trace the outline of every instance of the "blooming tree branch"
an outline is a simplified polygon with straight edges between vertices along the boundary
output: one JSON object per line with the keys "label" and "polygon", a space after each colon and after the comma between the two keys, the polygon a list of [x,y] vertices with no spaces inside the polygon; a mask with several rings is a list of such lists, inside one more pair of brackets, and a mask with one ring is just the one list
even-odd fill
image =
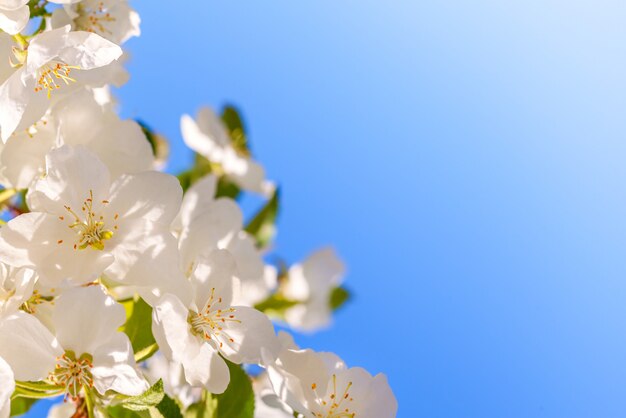
{"label": "blooming tree branch", "polygon": [[[297,331],[312,332],[331,325],[333,313],[350,298],[343,284],[346,266],[331,247],[315,251],[305,260],[288,266],[273,250],[280,199],[279,189],[252,154],[239,111],[230,105],[219,111],[203,106],[194,117],[184,114],[181,119],[182,139],[196,154],[194,164],[176,177],[159,171],[167,155],[167,142],[145,123],[119,118],[108,86],[124,84],[128,76],[122,65],[123,43],[140,34],[140,17],[126,0],[0,0],[0,117],[0,209],[3,215],[0,230],[0,418],[22,414],[41,398],[59,398],[64,400],[50,410],[50,417],[220,417],[392,418],[398,406],[385,377],[347,366],[337,355],[299,348],[285,331],[276,336],[274,323]],[[266,201],[247,224],[236,200],[244,193],[256,193]]]}

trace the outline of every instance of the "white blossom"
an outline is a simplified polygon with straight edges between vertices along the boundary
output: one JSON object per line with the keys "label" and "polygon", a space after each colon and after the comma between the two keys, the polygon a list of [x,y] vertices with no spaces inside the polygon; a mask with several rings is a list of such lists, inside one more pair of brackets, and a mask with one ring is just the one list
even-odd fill
{"label": "white blossom", "polygon": [[0,114],[0,132],[3,142],[16,130],[26,129],[41,118],[51,105],[51,101],[56,101],[74,92],[84,86],[102,86],[113,79],[116,71],[115,66],[108,66],[123,54],[120,47],[96,34],[82,31],[70,32],[70,25],[38,34],[29,43],[25,59],[0,87],[0,104],[3,110]]}
{"label": "white blossom", "polygon": [[139,125],[133,120],[123,120],[109,107],[98,104],[92,91],[84,89],[72,95],[70,99],[59,102],[39,121],[26,130],[14,133],[3,146],[0,142],[0,182],[6,187],[13,187],[19,189],[27,188],[33,180],[45,171],[45,156],[52,148],[63,145],[82,145],[97,155],[107,167],[112,178],[116,178],[123,174],[135,173],[152,169],[154,162],[151,148]]}
{"label": "white blossom", "polygon": [[70,5],[66,5],[62,8],[54,10],[52,17],[52,26],[56,28],[67,24],[71,24],[74,30],[85,31],[95,33],[117,44],[121,44],[130,38],[140,35],[140,19],[138,13],[130,7],[126,0],[82,0],[81,2]]}
{"label": "white blossom", "polygon": [[196,266],[191,277],[193,295],[191,303],[186,305],[173,295],[164,295],[156,305],[153,312],[153,333],[163,353],[169,360],[182,364],[187,382],[193,385],[203,386],[213,393],[222,393],[226,388],[230,379],[228,367],[220,355],[235,363],[260,363],[262,357],[274,357],[277,347],[277,342],[271,322],[264,314],[252,308],[232,305],[233,288],[236,284],[234,260],[226,250],[216,250],[210,254],[208,258]]}
{"label": "white blossom", "polygon": [[288,272],[288,278],[281,286],[282,291],[286,298],[300,303],[286,310],[285,319],[290,326],[296,329],[311,331],[328,326],[332,317],[332,310],[330,304],[331,291],[342,283],[345,272],[345,266],[332,248],[324,248],[312,254],[301,263],[293,265]]}
{"label": "white blossom", "polygon": [[267,269],[263,261],[261,252],[257,249],[253,238],[243,230],[243,215],[236,202],[229,198],[223,197],[215,199],[217,180],[215,176],[208,175],[193,185],[184,195],[180,213],[174,223],[173,229],[179,236],[179,241],[183,270],[188,272],[192,271],[198,259],[206,256],[216,249],[225,249],[234,257],[236,264],[236,276],[240,283],[239,291],[235,296],[237,303],[251,306],[265,299],[274,283],[271,269]]}
{"label": "white blossom", "polygon": [[147,383],[140,375],[135,364],[131,346],[127,336],[117,330],[125,321],[125,312],[122,306],[106,295],[100,286],[89,286],[67,290],[56,299],[52,320],[54,328],[54,335],[34,317],[21,311],[10,316],[0,323],[0,354],[12,368],[17,380],[30,381],[46,380],[57,387],[67,397],[74,399],[78,398],[83,390],[94,388],[101,395],[105,395],[108,390],[127,395],[138,395],[147,389]]}
{"label": "white blossom", "polygon": [[310,349],[301,350],[282,335],[283,348],[274,364],[268,367],[268,374],[275,391],[282,401],[305,418],[395,418],[397,410],[397,402],[384,375],[380,374],[373,377],[365,370],[358,367],[348,368],[342,360],[332,353],[317,353]]}
{"label": "white blossom", "polygon": [[14,313],[26,302],[31,298],[37,277],[33,270],[26,268],[16,268],[0,262],[0,319]]}
{"label": "white blossom", "polygon": [[225,125],[212,109],[204,107],[198,111],[196,121],[190,115],[183,115],[181,119],[181,129],[183,138],[187,146],[213,163],[219,164],[224,172],[229,178],[243,189],[269,196],[274,191],[275,185],[265,178],[265,171],[262,166],[251,158],[246,151],[234,148]]}
{"label": "white blossom", "polygon": [[147,300],[158,297],[163,289],[179,289],[186,285],[180,271],[175,239],[169,231],[171,222],[178,210],[181,198],[181,189],[176,179],[166,174],[151,171],[122,176],[112,183],[108,170],[97,157],[82,147],[64,146],[52,151],[46,158],[46,176],[36,181],[27,194],[27,199],[31,212],[16,217],[0,230],[0,258],[11,265],[35,268],[44,284],[54,287],[64,282],[79,284],[93,281],[102,275],[107,279],[127,285],[137,286],[139,292]]}

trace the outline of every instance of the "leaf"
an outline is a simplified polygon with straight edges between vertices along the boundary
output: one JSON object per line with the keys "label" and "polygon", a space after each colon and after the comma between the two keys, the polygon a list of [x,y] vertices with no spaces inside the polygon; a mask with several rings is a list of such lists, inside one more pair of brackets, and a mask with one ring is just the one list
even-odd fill
{"label": "leaf", "polygon": [[279,199],[280,193],[278,188],[277,188],[271,198],[257,213],[245,228],[245,231],[255,238],[257,247],[264,248],[269,244],[274,237],[276,232],[276,228],[275,225],[279,210]]}
{"label": "leaf", "polygon": [[231,141],[231,143],[234,149],[241,154],[246,156],[250,156],[250,151],[245,129],[244,125],[239,112],[234,106],[228,105],[223,108],[221,118],[228,131]]}
{"label": "leaf", "polygon": [[205,391],[203,394],[203,399],[200,401],[189,406],[185,413],[185,418],[215,418],[217,411],[217,400],[214,396],[210,394]]}
{"label": "leaf", "polygon": [[331,309],[335,311],[342,307],[349,299],[350,301],[351,296],[350,292],[346,289],[342,287],[337,287],[332,290],[330,295],[329,302]]}
{"label": "leaf", "polygon": [[11,401],[10,416],[22,415],[29,411],[32,406],[39,400],[33,399],[18,397]]}
{"label": "leaf", "polygon": [[255,309],[269,315],[275,315],[282,316],[287,309],[294,306],[300,302],[287,299],[282,295],[278,293],[271,295],[263,301],[255,305]]}
{"label": "leaf", "polygon": [[152,326],[152,309],[142,298],[137,298],[132,302],[131,307],[127,307],[127,314],[130,310],[130,315],[122,330],[129,337],[133,350],[137,357],[141,357],[139,361],[147,360],[158,348],[151,330]]}
{"label": "leaf", "polygon": [[153,418],[158,410],[158,414],[164,418],[183,418],[181,411],[179,406],[173,399],[166,395],[164,395],[163,399],[155,408],[151,408],[150,414]]}
{"label": "leaf", "polygon": [[215,418],[253,418],[254,414],[254,394],[251,381],[249,377],[245,372],[242,367],[226,360],[230,374],[230,382],[225,392],[214,396],[217,401],[217,409]]}
{"label": "leaf", "polygon": [[144,411],[156,406],[162,401],[165,395],[164,392],[163,383],[161,379],[142,394],[137,396],[127,397],[123,396],[119,397],[120,401],[118,405],[126,409],[133,411]]}

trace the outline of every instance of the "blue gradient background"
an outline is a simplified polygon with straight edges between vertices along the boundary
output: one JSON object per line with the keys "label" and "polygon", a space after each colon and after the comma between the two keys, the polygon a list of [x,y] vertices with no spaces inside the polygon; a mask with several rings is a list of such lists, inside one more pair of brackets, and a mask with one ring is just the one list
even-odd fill
{"label": "blue gradient background", "polygon": [[297,336],[299,344],[337,352],[350,364],[387,374],[400,404],[399,417],[620,417],[626,415],[626,64],[626,4],[621,1],[386,1],[348,0],[159,2],[140,0],[133,2],[143,18],[142,37],[130,42],[132,80],[119,92],[124,116],[140,117],[172,140],[172,171],[185,166],[192,156],[182,146],[178,125],[180,113],[195,112],[200,105],[234,103],[243,109],[255,154],[282,185],[284,199],[276,250],[290,261],[297,261],[321,245],[332,243],[349,263],[348,285],[355,293],[354,301],[338,314],[333,328],[313,336]]}

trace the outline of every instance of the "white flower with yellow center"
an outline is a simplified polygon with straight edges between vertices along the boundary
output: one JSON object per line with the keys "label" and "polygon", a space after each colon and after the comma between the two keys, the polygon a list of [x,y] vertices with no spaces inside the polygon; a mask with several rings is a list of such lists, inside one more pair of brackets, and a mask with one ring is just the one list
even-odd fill
{"label": "white flower with yellow center", "polygon": [[143,393],[148,386],[137,370],[131,346],[127,336],[117,330],[126,320],[124,308],[104,293],[100,286],[70,288],[57,298],[51,320],[54,335],[33,316],[21,311],[8,317],[0,323],[0,355],[11,366],[17,381],[45,381],[57,387],[60,394],[72,399],[84,396],[84,392],[94,390],[102,396],[108,391],[134,396]]}
{"label": "white flower with yellow center", "polygon": [[191,272],[199,258],[205,257],[216,249],[225,249],[234,257],[237,267],[236,276],[240,283],[239,292],[235,295],[236,303],[251,306],[263,300],[268,296],[273,285],[271,273],[264,263],[261,252],[257,249],[253,238],[243,230],[243,214],[235,201],[224,197],[215,199],[217,180],[215,176],[208,175],[193,185],[185,194],[180,212],[173,225],[173,229],[179,237],[179,245],[184,272]]}
{"label": "white flower with yellow center", "polygon": [[176,241],[170,231],[170,225],[180,206],[182,191],[176,178],[167,174],[149,171],[131,175],[124,175],[111,182],[108,170],[96,156],[82,147],[63,146],[50,152],[46,158],[46,175],[34,183],[27,195],[28,205],[32,212],[17,216],[0,229],[0,260],[19,267],[30,267],[36,270],[43,285],[56,288],[65,281],[75,284],[88,283],[100,277],[130,286],[136,286],[138,291],[147,301],[154,300],[166,289],[178,290],[188,284],[180,271]]}
{"label": "white flower with yellow center", "polygon": [[0,136],[5,142],[15,130],[26,129],[40,119],[46,112],[52,103],[72,93],[86,85],[97,87],[106,84],[114,78],[116,69],[112,64],[123,54],[120,47],[96,34],[82,31],[70,32],[70,25],[41,33],[32,38],[27,49],[19,58],[17,68],[0,87],[0,106],[3,110],[0,114]]}
{"label": "white flower with yellow center", "polygon": [[15,383],[13,373],[9,365],[0,357],[0,418],[8,418],[10,415],[10,399],[15,387]]}
{"label": "white flower with yellow center", "polygon": [[121,44],[128,40],[129,38],[140,35],[140,18],[137,12],[130,7],[127,0],[83,0],[83,1],[54,10],[52,17],[52,27],[59,27],[68,24],[72,24],[75,30],[85,31],[95,33],[117,44]]}
{"label": "white flower with yellow center", "polygon": [[331,291],[342,283],[345,273],[345,265],[332,248],[327,247],[316,251],[301,263],[295,264],[289,269],[287,279],[281,285],[281,291],[287,299],[300,302],[285,311],[285,321],[293,328],[308,331],[313,331],[328,326],[332,318],[332,310],[330,304]]}
{"label": "white flower with yellow center", "polygon": [[242,189],[270,196],[275,189],[275,185],[266,179],[264,169],[258,162],[254,161],[248,153],[236,149],[232,144],[226,127],[213,110],[207,107],[203,107],[198,111],[196,121],[190,115],[183,115],[181,119],[181,130],[183,138],[187,146],[213,163],[219,164],[226,175]]}
{"label": "white flower with yellow center", "polygon": [[191,277],[193,292],[192,302],[186,305],[173,295],[166,295],[155,305],[153,313],[153,333],[164,355],[171,361],[182,364],[187,382],[195,386],[202,386],[213,393],[222,393],[228,385],[230,379],[228,367],[220,355],[235,363],[259,363],[262,356],[272,358],[276,351],[277,342],[271,322],[265,315],[255,309],[243,306],[233,306],[231,302],[235,283],[235,262],[226,250],[216,250],[205,260],[197,265]]}
{"label": "white flower with yellow center", "polygon": [[113,179],[123,174],[135,173],[152,169],[154,160],[151,148],[140,126],[133,120],[122,120],[110,107],[98,104],[92,91],[84,89],[72,95],[70,99],[59,102],[39,121],[28,129],[14,133],[4,145],[0,142],[0,183],[9,188],[23,189],[29,187],[33,180],[45,171],[45,156],[53,148],[62,145],[82,145],[96,154],[109,170]]}
{"label": "white flower with yellow center", "polygon": [[[365,370],[359,367],[349,368],[333,353],[318,353],[311,350],[301,350],[291,342],[285,344],[275,363],[268,367],[268,375],[276,393],[280,399],[296,412],[294,416],[308,418],[395,418],[397,410],[397,402],[384,375],[380,374],[373,377]],[[288,339],[281,333],[280,339],[284,342]]]}

